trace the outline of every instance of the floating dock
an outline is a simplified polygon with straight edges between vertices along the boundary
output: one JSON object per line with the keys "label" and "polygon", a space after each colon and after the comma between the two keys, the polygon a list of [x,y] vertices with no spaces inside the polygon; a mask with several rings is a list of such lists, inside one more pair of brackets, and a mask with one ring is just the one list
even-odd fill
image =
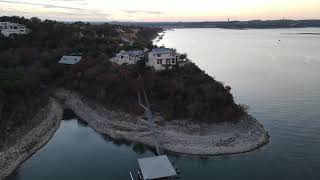
{"label": "floating dock", "polygon": [[143,180],[147,180],[166,179],[174,179],[177,175],[177,174],[174,168],[166,155],[163,155],[159,156],[155,156],[146,158],[138,159],[138,161],[142,175]]}

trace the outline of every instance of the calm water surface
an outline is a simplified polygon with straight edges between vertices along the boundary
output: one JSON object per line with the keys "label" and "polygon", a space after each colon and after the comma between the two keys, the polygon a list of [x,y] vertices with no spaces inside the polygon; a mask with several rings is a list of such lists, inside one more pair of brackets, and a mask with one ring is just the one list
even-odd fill
{"label": "calm water surface", "polygon": [[[304,33],[309,32],[320,33],[320,29],[306,28],[308,29],[248,30],[197,29],[181,29],[173,31],[167,31],[163,39],[157,44],[175,48],[180,52],[186,52],[192,60],[210,75],[230,86],[237,102],[250,105],[250,113],[256,117],[267,129],[271,136],[271,142],[266,146],[253,152],[237,155],[210,157],[170,156],[171,160],[175,162],[182,171],[182,179],[190,180],[195,179],[217,179],[226,180],[243,179],[250,180],[263,179],[267,180],[274,179],[284,180],[320,179],[320,35],[299,35],[294,33]],[[151,156],[152,152],[139,145],[130,145],[112,141],[76,120],[63,121],[60,128],[50,142],[23,165],[11,179],[18,180],[39,179],[56,180],[109,179],[113,180],[129,179],[128,172],[137,170],[137,158]]]}

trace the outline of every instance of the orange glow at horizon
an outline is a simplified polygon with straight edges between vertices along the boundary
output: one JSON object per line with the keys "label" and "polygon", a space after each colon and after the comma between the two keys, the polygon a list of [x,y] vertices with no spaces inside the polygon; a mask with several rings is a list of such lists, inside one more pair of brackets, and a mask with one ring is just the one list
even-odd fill
{"label": "orange glow at horizon", "polygon": [[98,20],[136,21],[210,21],[225,20],[229,18],[233,20],[246,20],[259,19],[263,20],[270,19],[320,19],[320,0],[230,0],[163,0],[156,3],[149,0],[119,0],[115,1],[107,0],[74,0],[70,1],[62,0],[31,0],[27,1],[17,0],[0,0],[0,16],[6,15],[10,16],[15,15],[29,17],[37,16],[43,19],[70,20]]}

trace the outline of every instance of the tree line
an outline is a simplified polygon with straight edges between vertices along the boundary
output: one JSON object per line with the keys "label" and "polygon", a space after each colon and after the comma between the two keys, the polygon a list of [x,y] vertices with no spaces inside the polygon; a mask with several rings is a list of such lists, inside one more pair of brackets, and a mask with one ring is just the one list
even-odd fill
{"label": "tree line", "polygon": [[[152,104],[167,120],[187,118],[211,122],[234,120],[245,114],[245,108],[236,104],[233,99],[230,89],[208,75],[192,63],[182,67],[177,66],[172,70],[157,72],[147,68],[143,59],[134,65],[119,65],[111,63],[108,59],[121,50],[142,49],[148,47],[153,48],[151,40],[162,30],[158,28],[135,27],[139,29],[135,42],[132,46],[119,46],[121,39],[117,29],[121,28],[125,31],[129,32],[134,27],[106,24],[95,25],[81,22],[66,23],[35,18],[28,19],[21,17],[0,17],[0,21],[8,21],[24,24],[32,30],[30,34],[22,35],[13,35],[8,38],[0,35],[0,141],[12,128],[24,123],[33,116],[36,111],[46,103],[50,94],[55,88],[62,87],[73,90],[87,97],[98,101],[109,109],[119,109],[133,114],[140,115],[144,112],[137,103],[137,90],[145,88]],[[81,53],[84,59],[78,64],[68,67],[57,63],[62,56],[73,53]]]}

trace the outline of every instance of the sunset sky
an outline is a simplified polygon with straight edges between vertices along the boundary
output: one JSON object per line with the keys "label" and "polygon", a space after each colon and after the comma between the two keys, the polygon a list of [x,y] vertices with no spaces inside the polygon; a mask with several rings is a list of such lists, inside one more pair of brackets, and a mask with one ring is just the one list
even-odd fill
{"label": "sunset sky", "polygon": [[0,16],[6,15],[9,16],[15,15],[29,17],[38,17],[42,19],[50,19],[70,21],[75,21],[79,20],[86,21],[142,21],[146,22],[153,21],[207,21],[226,20],[229,18],[232,20],[246,20],[259,19],[263,20],[270,19],[320,19],[320,0],[161,0],[157,1],[151,0],[0,0]]}

